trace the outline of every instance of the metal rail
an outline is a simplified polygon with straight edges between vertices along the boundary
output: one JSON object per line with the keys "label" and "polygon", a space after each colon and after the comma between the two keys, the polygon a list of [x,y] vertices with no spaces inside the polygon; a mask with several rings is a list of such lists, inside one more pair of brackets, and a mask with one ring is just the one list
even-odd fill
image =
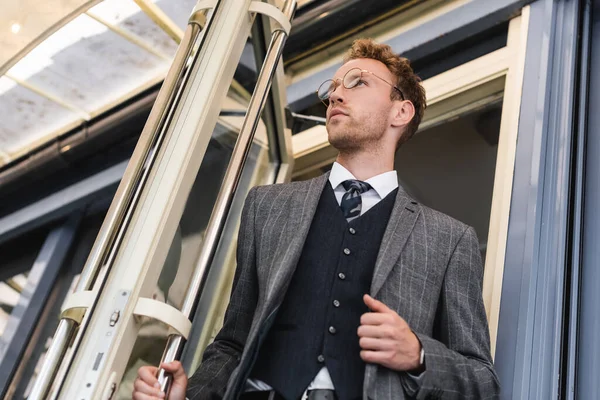
{"label": "metal rail", "polygon": [[[217,246],[241,176],[242,170],[248,155],[260,117],[270,89],[272,79],[281,56],[288,34],[283,30],[275,30],[274,32],[249,105],[244,122],[241,129],[227,170],[212,213],[205,232],[205,237],[191,281],[187,291],[181,311],[188,319],[192,319],[209,272],[209,268],[214,258]],[[180,335],[174,334],[169,336],[160,364],[179,359],[186,340]],[[168,394],[171,382],[171,376],[161,367],[157,375],[163,392]],[[287,0],[283,7],[282,12],[287,19],[291,21],[296,9],[297,0]]]}
{"label": "metal rail", "polygon": [[[120,245],[140,193],[146,181],[147,173],[155,158],[178,100],[181,95],[181,89],[189,77],[189,61],[197,54],[205,33],[210,27],[210,19],[207,23],[205,29],[201,29],[196,20],[198,13],[207,11],[201,10],[192,15],[172,65],[164,81],[146,124],[103,223],[97,238],[87,260],[74,292],[95,290],[94,303],[79,317],[68,315],[62,315],[43,365],[28,400],[44,400],[57,396],[67,371],[64,364],[70,364],[75,350],[84,331]],[[69,346],[73,347],[68,354]]]}

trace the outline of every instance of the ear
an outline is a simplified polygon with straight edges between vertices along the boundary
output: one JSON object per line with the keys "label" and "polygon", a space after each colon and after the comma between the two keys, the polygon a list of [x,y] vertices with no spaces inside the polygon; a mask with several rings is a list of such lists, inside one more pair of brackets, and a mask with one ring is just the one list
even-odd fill
{"label": "ear", "polygon": [[392,117],[391,125],[394,127],[398,127],[402,128],[408,125],[415,115],[415,110],[414,106],[411,101],[407,100],[396,100],[393,107],[391,111],[392,113],[391,117]]}

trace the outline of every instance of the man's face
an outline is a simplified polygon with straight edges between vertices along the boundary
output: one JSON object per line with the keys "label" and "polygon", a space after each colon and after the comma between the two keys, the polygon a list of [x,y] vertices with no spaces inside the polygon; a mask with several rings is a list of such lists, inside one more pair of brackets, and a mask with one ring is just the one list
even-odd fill
{"label": "man's face", "polygon": [[362,73],[362,82],[352,89],[347,89],[341,83],[346,73],[353,68],[358,68],[369,71],[388,82],[395,84],[395,78],[385,65],[379,61],[371,59],[355,59],[347,62],[338,70],[333,78],[339,85],[331,95],[327,113],[327,130],[330,143],[339,150],[356,150],[365,149],[381,143],[384,136],[390,126],[391,111],[394,103],[390,97],[392,88],[380,79],[368,73]]}

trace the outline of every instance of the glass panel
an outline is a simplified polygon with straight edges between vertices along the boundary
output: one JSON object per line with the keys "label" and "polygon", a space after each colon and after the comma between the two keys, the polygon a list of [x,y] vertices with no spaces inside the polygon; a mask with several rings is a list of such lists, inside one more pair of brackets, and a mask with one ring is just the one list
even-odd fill
{"label": "glass panel", "polygon": [[[53,335],[57,327],[61,308],[68,293],[71,292],[81,271],[97,235],[104,217],[104,213],[87,216],[82,222],[74,242],[63,264],[46,303],[40,314],[40,318],[34,328],[30,333],[30,338],[20,362],[18,373],[9,389],[12,396],[6,396],[15,400],[26,399],[41,368],[44,356],[51,343]],[[19,241],[26,238],[30,235],[24,235]],[[35,297],[35,293],[29,293],[30,297]]]}
{"label": "glass panel", "polygon": [[[204,237],[204,232],[227,167],[246,111],[248,98],[238,84],[233,84],[222,107],[223,113],[215,130],[188,198],[184,213],[174,238],[155,292],[155,297],[181,308],[184,294],[195,266],[197,256]],[[258,128],[225,229],[222,242],[219,246],[195,319],[196,323],[190,339],[190,363],[197,359],[220,325],[222,320],[235,265],[235,251],[236,231],[244,199],[250,186],[274,182],[276,165],[270,162],[266,126],[261,122]],[[13,399],[25,399],[34,383],[45,352],[48,348],[58,321],[61,306],[68,293],[73,287],[93,244],[104,217],[102,212],[85,222],[85,229],[78,235],[76,250],[64,267],[64,273],[55,287],[52,301],[45,306],[46,319],[37,326],[35,334],[38,339],[29,344],[29,356],[22,362],[23,378],[16,386]],[[147,363],[157,364],[162,354],[167,331],[160,322],[148,322],[141,328],[138,339],[118,393],[118,398],[130,399],[133,380],[139,366]],[[113,15],[112,19],[126,27],[127,18],[120,19]],[[196,1],[192,1],[190,7],[185,6],[185,21]],[[86,90],[94,91],[93,87],[84,87],[85,96],[92,96]],[[103,14],[106,18],[111,18],[110,14]],[[33,76],[39,78],[37,70]],[[48,67],[41,72],[48,73]]]}
{"label": "glass panel", "polygon": [[16,1],[2,1],[2,28],[0,31],[0,66],[5,67],[5,63],[15,57],[34,41],[57,24],[67,16],[76,10],[95,0],[46,0],[42,2],[38,0],[20,0]]}
{"label": "glass panel", "polygon": [[48,233],[49,228],[42,228],[0,245],[0,263],[1,267],[0,280],[0,361],[4,358],[8,347],[20,320],[19,316],[22,312],[22,308],[27,306],[31,294],[27,291],[31,289],[31,281],[28,285],[28,278],[40,249]]}
{"label": "glass panel", "polygon": [[[89,15],[81,14],[51,35],[15,64],[0,81],[0,165],[6,164],[26,152],[94,117],[160,82],[166,75],[178,45],[131,0],[105,0],[88,11]],[[163,1],[155,2],[184,30],[196,0]],[[39,16],[29,13],[27,24],[34,26]],[[56,12],[46,5],[47,12],[40,13],[46,16]],[[23,35],[11,35],[11,44]],[[31,8],[33,3],[21,8]],[[28,29],[25,23],[23,33]]]}
{"label": "glass panel", "polygon": [[38,142],[45,141],[48,133],[67,125],[81,121],[81,117],[76,113],[35,93],[30,90],[18,85],[6,77],[0,77],[0,152],[6,153],[8,161],[26,146],[33,146]]}
{"label": "glass panel", "polygon": [[[132,0],[105,0],[88,11],[89,14],[99,17],[103,20],[133,35],[138,39],[150,45],[157,51],[166,55],[170,58],[174,57],[177,47],[177,43],[169,36],[144,13],[140,9]],[[183,2],[172,2],[185,9],[188,5]],[[187,9],[187,13],[190,13],[194,5],[192,4]],[[182,29],[186,27],[187,21],[186,19]]]}
{"label": "glass panel", "polygon": [[82,14],[38,46],[9,71],[10,75],[37,87],[53,96],[90,114],[96,113],[102,108],[155,79],[164,77],[171,61],[160,58],[127,40],[90,17]]}
{"label": "glass panel", "polygon": [[[190,195],[180,224],[165,264],[165,268],[159,279],[156,296],[177,307],[181,306],[183,295],[188,283],[210,214],[237,137],[238,128],[243,116],[223,118],[215,130]],[[54,286],[51,300],[45,306],[43,313],[44,317],[30,334],[38,339],[29,341],[26,357],[21,360],[19,379],[12,388],[15,399],[25,399],[32,388],[57,325],[61,307],[68,293],[72,291],[92,247],[104,218],[104,212],[87,218],[78,234],[74,252],[65,263],[60,277]],[[268,159],[265,128],[262,124],[252,149],[240,185],[240,195],[236,198],[223,242],[216,256],[215,267],[211,272],[207,286],[207,292],[198,314],[203,324],[206,320],[215,325],[214,301],[218,303],[229,296],[221,292],[223,277],[227,276],[235,265],[232,253],[235,242],[235,230],[244,198],[251,185],[263,183],[269,180],[271,168]],[[133,379],[140,364],[157,364],[161,357],[167,332],[165,326],[158,322],[149,322],[142,327],[117,398],[130,399]],[[1,247],[3,273],[0,277],[4,281],[16,275],[15,283],[23,282],[22,276],[26,276],[47,234],[47,228],[38,234],[28,234],[17,240]],[[18,294],[8,285],[0,283],[0,322],[5,326],[18,299]],[[0,342],[5,349],[8,344],[9,336],[4,335]],[[197,341],[203,332],[201,328],[191,342]],[[226,105],[230,109],[236,109],[229,98]],[[212,297],[220,293],[218,298]]]}
{"label": "glass panel", "polygon": [[197,3],[197,0],[180,0],[176,1],[168,0],[154,0],[155,4],[159,6],[167,16],[183,29],[187,26],[188,21],[192,11]]}
{"label": "glass panel", "polygon": [[[231,95],[225,100],[221,117],[212,137],[186,203],[185,209],[169,251],[153,297],[162,300],[178,308],[182,307],[186,290],[196,265],[197,258],[204,238],[204,234],[233,151],[248,103],[230,91]],[[260,122],[224,231],[223,239],[219,245],[194,321],[194,327],[188,342],[187,365],[196,362],[222,322],[224,311],[221,306],[229,300],[228,292],[235,266],[235,247],[237,235],[237,226],[247,191],[253,186],[274,181],[273,167],[269,161],[266,127]],[[150,321],[143,324],[117,394],[117,399],[130,399],[138,368],[143,365],[158,365],[166,342],[167,328],[160,322]]]}

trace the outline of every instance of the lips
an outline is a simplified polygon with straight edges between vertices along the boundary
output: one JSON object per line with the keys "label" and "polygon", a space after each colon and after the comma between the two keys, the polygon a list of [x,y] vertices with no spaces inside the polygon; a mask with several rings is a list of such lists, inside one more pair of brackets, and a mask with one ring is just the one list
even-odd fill
{"label": "lips", "polygon": [[331,118],[337,115],[346,115],[347,117],[347,113],[344,112],[340,109],[336,108],[331,111],[329,115],[329,118]]}

